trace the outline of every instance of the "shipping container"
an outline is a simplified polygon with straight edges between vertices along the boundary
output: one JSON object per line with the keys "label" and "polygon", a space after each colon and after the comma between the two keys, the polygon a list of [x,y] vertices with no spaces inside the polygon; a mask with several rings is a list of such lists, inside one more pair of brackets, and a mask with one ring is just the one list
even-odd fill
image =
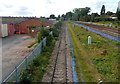
{"label": "shipping container", "polygon": [[0,36],[4,37],[8,36],[8,29],[7,24],[1,24],[1,33],[2,35]]}
{"label": "shipping container", "polygon": [[13,35],[15,30],[14,29],[14,24],[8,24],[8,33],[9,35]]}

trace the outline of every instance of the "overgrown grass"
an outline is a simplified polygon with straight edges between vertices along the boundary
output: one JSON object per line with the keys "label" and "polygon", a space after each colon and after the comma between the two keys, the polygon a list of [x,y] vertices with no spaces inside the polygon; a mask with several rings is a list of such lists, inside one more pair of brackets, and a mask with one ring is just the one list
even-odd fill
{"label": "overgrown grass", "polygon": [[[101,78],[105,82],[118,82],[119,75],[120,73],[118,71],[118,61],[120,57],[120,55],[118,49],[115,47],[120,44],[116,42],[108,39],[99,35],[89,31],[83,28],[77,26],[73,27],[72,24],[69,24],[69,31],[71,38],[73,42],[73,46],[75,54],[76,67],[77,75],[79,79],[79,81],[81,81],[80,76],[81,76],[80,69],[82,72],[84,77],[85,82],[98,82],[98,79]],[[87,42],[87,37],[90,35],[92,38],[92,45],[88,45]]]}

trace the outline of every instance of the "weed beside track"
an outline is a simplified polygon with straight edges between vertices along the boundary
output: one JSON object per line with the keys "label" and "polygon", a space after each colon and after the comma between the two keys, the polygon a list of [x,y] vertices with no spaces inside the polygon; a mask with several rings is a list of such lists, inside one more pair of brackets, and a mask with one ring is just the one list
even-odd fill
{"label": "weed beside track", "polygon": [[[118,43],[96,34],[85,29],[77,26],[73,26],[70,22],[68,25],[69,32],[73,43],[74,52],[75,54],[76,68],[77,74],[79,81],[81,81],[80,74],[80,70],[82,71],[83,75],[83,79],[87,82],[99,82],[101,79],[104,82],[118,82],[119,74],[118,70],[119,64],[119,58],[120,56],[118,48],[115,46],[118,46]],[[88,45],[87,41],[87,37],[90,36],[92,37],[92,45]]]}

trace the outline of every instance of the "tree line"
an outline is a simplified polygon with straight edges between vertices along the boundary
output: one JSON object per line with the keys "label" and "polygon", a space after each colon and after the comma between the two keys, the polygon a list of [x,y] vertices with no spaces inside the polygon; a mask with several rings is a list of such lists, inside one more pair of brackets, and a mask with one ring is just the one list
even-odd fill
{"label": "tree line", "polygon": [[114,19],[107,17],[105,16],[108,16],[113,15],[113,14],[117,16],[118,19],[116,19],[120,21],[120,10],[118,10],[118,8],[116,13],[114,13],[110,11],[107,11],[106,13],[105,5],[103,5],[100,12],[100,16],[98,13],[93,13],[89,14],[91,10],[91,8],[90,7],[80,8],[76,8],[72,10],[72,13],[71,11],[66,13],[67,14],[63,14],[60,16],[59,14],[58,17],[54,17],[56,16],[54,14],[50,15],[50,18],[54,18],[55,19],[56,18],[58,20],[63,20],[61,21],[66,20],[83,21],[88,21],[86,22],[91,21],[91,22],[106,21],[114,21]]}

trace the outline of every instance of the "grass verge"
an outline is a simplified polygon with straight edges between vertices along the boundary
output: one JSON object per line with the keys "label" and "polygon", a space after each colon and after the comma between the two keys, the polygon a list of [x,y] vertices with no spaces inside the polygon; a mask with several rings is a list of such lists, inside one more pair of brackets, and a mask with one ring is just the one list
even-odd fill
{"label": "grass verge", "polygon": [[[85,82],[99,82],[98,78],[99,79],[101,79],[105,82],[118,82],[119,74],[118,70],[119,64],[118,60],[120,57],[119,51],[117,47],[119,43],[116,42],[108,39],[99,35],[89,31],[83,28],[77,26],[73,26],[70,22],[68,25],[69,34],[70,34],[73,46],[75,55],[76,68],[77,74],[80,83],[82,81],[81,78],[82,77],[83,78]],[[87,42],[87,37],[90,35],[92,38],[92,45],[88,45]],[[84,75],[82,76],[81,76],[81,72]]]}

